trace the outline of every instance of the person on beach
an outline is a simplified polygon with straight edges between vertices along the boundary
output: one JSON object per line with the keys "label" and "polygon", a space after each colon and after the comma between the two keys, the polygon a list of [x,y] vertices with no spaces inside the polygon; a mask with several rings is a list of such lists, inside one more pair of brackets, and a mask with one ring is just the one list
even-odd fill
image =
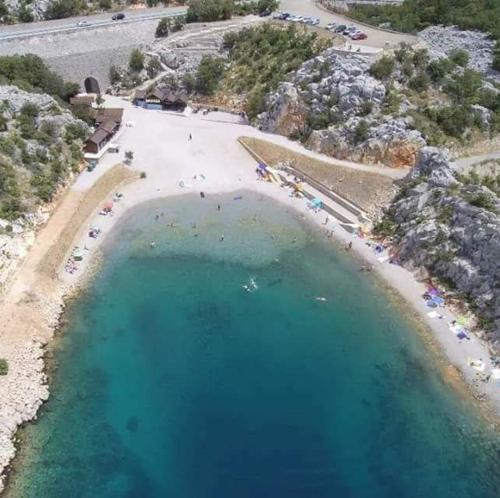
{"label": "person on beach", "polygon": [[224,234],[222,234],[220,238],[220,242],[224,241]]}
{"label": "person on beach", "polygon": [[203,191],[200,192],[200,196],[203,200],[205,197],[205,195]]}
{"label": "person on beach", "polygon": [[191,141],[192,139],[192,135],[190,132],[188,141]]}
{"label": "person on beach", "polygon": [[217,209],[219,211],[221,211],[221,207],[220,204],[218,204]]}
{"label": "person on beach", "polygon": [[352,241],[350,241],[346,247],[346,250],[351,250],[352,248]]}
{"label": "person on beach", "polygon": [[329,217],[327,215],[325,219],[324,225],[327,225],[329,221]]}

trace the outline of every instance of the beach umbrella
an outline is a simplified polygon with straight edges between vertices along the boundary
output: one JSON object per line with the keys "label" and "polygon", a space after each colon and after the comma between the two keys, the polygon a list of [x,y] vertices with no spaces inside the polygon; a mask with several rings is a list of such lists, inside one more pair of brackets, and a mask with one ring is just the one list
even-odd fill
{"label": "beach umbrella", "polygon": [[113,207],[113,203],[112,202],[108,202],[103,205],[103,210],[106,211],[111,211]]}

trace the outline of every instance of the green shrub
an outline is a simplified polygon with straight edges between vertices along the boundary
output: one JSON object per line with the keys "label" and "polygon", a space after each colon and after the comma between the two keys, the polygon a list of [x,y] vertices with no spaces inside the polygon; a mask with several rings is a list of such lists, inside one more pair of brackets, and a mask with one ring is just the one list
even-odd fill
{"label": "green shrub", "polygon": [[369,134],[369,130],[370,128],[368,122],[365,120],[361,120],[356,127],[354,131],[353,140],[355,145],[359,144],[367,139]]}
{"label": "green shrub", "polygon": [[159,38],[168,36],[170,28],[170,22],[171,24],[170,18],[166,17],[162,17],[164,18],[161,18],[157,26],[155,33],[155,37]]}
{"label": "green shrub", "polygon": [[448,55],[450,60],[457,65],[465,68],[468,65],[470,57],[468,52],[464,50],[460,49],[454,49]]}
{"label": "green shrub", "polygon": [[361,116],[365,116],[369,115],[372,111],[374,106],[373,102],[369,101],[364,101],[360,106],[360,108],[358,114]]}
{"label": "green shrub", "polygon": [[0,358],[0,375],[3,376],[7,375],[8,371],[8,363],[6,359]]}
{"label": "green shrub", "polygon": [[392,74],[395,68],[395,62],[394,58],[389,56],[385,55],[372,64],[370,68],[370,74],[374,77],[380,80],[384,80],[389,78]]}
{"label": "green shrub", "polygon": [[491,211],[496,213],[496,205],[493,200],[491,196],[485,193],[479,193],[477,194],[469,195],[465,198],[471,205]]}
{"label": "green shrub", "polygon": [[194,22],[209,22],[230,19],[233,11],[234,6],[232,0],[189,0],[188,5],[188,9],[186,21],[189,23]]}
{"label": "green shrub", "polygon": [[19,9],[17,15],[19,21],[26,23],[33,22],[34,20],[34,16],[32,10],[26,5],[22,5]]}
{"label": "green shrub", "polygon": [[430,79],[426,72],[420,71],[408,82],[409,87],[414,90],[418,92],[423,92],[427,91],[430,83]]}
{"label": "green shrub", "polygon": [[75,140],[79,140],[84,141],[87,137],[87,130],[85,126],[79,123],[68,123],[65,128],[65,140],[68,144]]}
{"label": "green shrub", "polygon": [[427,67],[427,71],[430,77],[433,82],[439,83],[455,68],[455,64],[451,60],[447,58],[440,58],[430,62]]}
{"label": "green shrub", "polygon": [[49,4],[45,13],[45,17],[48,19],[58,19],[75,16],[83,12],[86,6],[85,1],[83,0],[52,0]]}

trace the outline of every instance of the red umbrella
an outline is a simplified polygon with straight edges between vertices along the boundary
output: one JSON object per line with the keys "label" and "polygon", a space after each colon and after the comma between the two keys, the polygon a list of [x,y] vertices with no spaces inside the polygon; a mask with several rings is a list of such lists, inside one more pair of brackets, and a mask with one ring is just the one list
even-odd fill
{"label": "red umbrella", "polygon": [[113,206],[113,203],[111,202],[107,202],[109,203],[104,204],[103,209],[104,211],[108,211],[108,212],[112,210]]}

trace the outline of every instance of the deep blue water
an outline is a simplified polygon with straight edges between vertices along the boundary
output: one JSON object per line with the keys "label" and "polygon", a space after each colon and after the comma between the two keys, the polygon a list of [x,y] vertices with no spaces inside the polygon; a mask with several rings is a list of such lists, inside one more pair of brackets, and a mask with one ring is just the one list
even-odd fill
{"label": "deep blue water", "polygon": [[[333,249],[295,216],[272,202],[244,193],[242,200],[185,198],[153,203],[135,210],[107,244],[104,268],[85,294],[70,306],[67,325],[54,352],[57,364],[52,381],[52,394],[38,422],[24,430],[26,443],[10,486],[9,496],[56,498],[79,497],[268,498],[375,498],[382,497],[497,498],[500,487],[500,447],[498,436],[489,430],[464,401],[445,384],[414,327],[343,251]],[[241,287],[253,277],[259,288],[250,294]]]}

